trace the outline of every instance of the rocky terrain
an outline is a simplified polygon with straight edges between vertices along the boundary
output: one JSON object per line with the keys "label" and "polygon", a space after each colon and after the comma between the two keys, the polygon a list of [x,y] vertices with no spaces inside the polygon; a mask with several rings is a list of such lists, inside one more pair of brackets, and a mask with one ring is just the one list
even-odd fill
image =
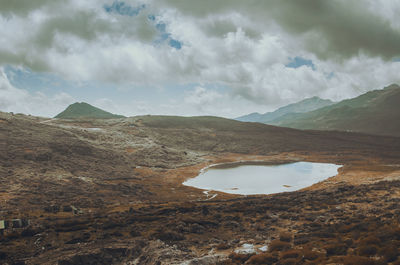
{"label": "rocky terrain", "polygon": [[[0,220],[25,220],[19,226],[9,225],[0,236],[0,264],[274,264],[400,264],[399,252],[400,244],[400,138],[341,132],[303,131],[254,123],[246,123],[214,117],[187,118],[160,116],[148,116],[114,119],[88,119],[66,120],[0,113]],[[330,162],[343,165],[337,176],[300,191],[264,196],[242,196],[213,192],[207,193],[181,184],[185,179],[196,176],[201,168],[216,163],[255,160],[273,164],[296,161]]]}

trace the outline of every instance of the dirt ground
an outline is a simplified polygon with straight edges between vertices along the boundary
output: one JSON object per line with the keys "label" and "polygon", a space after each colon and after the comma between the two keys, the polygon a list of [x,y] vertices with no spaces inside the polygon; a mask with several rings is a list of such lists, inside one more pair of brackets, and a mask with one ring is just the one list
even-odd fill
{"label": "dirt ground", "polygon": [[[61,120],[0,113],[0,220],[25,219],[31,223],[21,228],[8,228],[0,238],[0,264],[329,264],[400,264],[399,252],[400,244],[400,138],[338,132],[301,131],[253,123],[244,123],[212,117],[191,118],[146,116],[114,120]],[[272,164],[300,161],[335,163],[341,165],[338,175],[299,191],[261,196],[243,196],[210,191],[207,195],[201,190],[181,185],[185,180],[196,176],[202,168],[219,163],[238,163],[247,161],[259,161]],[[251,251],[243,250],[243,244],[247,244]]]}

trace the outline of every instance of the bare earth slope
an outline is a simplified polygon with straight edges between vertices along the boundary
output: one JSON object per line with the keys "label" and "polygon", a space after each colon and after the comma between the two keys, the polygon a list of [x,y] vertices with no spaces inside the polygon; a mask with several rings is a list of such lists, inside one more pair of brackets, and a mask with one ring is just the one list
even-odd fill
{"label": "bare earth slope", "polygon": [[[111,120],[61,120],[0,113],[0,221],[16,219],[30,220],[30,224],[21,228],[7,228],[0,237],[0,264],[244,264],[323,264],[328,263],[355,264],[382,264],[398,260],[400,241],[399,210],[400,180],[400,138],[341,132],[302,131],[254,123],[246,123],[214,117],[191,117],[145,116]],[[303,160],[343,164],[339,175],[302,191],[265,196],[239,196],[213,192],[205,194],[200,190],[180,185],[187,178],[196,176],[201,168],[214,163],[256,160],[271,164]],[[234,252],[245,243],[268,247],[268,251],[249,254],[238,254]]]}

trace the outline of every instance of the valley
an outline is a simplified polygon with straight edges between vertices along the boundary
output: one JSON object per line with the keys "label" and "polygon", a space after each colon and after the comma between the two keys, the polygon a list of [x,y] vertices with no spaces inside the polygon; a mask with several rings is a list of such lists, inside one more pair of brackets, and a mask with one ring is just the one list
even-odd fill
{"label": "valley", "polygon": [[[144,116],[116,119],[89,119],[67,120],[42,118],[1,112],[0,135],[6,145],[2,145],[0,202],[2,219],[9,220],[18,218],[30,220],[29,227],[7,229],[1,239],[0,257],[3,263],[12,264],[241,264],[267,264],[279,261],[283,264],[342,262],[348,264],[355,260],[362,262],[395,261],[398,253],[392,247],[400,243],[400,227],[398,223],[398,197],[400,190],[400,138],[341,132],[303,131],[254,123],[246,123],[215,117],[198,117]],[[184,181],[197,175],[200,169],[215,163],[230,163],[242,161],[262,161],[273,164],[302,161],[343,164],[337,176],[299,191],[269,195],[243,196],[212,191],[205,193],[201,190],[181,185]],[[235,252],[244,244],[267,247],[267,252],[247,253]],[[362,248],[371,237],[375,240],[370,255]]]}
{"label": "valley", "polygon": [[400,15],[400,1],[351,0],[249,1],[104,0],[100,1],[0,0],[0,265],[400,265]]}

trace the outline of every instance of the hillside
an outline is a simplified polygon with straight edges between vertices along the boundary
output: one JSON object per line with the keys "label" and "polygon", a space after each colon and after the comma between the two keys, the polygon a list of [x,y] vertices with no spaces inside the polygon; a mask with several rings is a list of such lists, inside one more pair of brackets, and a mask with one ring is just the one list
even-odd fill
{"label": "hillside", "polygon": [[393,84],[381,90],[376,90],[368,92],[356,98],[345,100],[335,104],[309,112],[301,114],[288,114],[278,119],[272,121],[271,124],[279,126],[301,129],[334,130],[350,131],[359,132],[382,135],[400,136],[400,86]]}
{"label": "hillside", "polygon": [[[216,117],[196,117],[144,116],[110,120],[98,119],[75,120],[51,119],[0,112],[0,139],[3,144],[0,154],[0,220],[15,220],[0,236],[0,264],[133,264],[137,261],[142,265],[163,264],[270,264],[279,257],[286,262],[274,264],[307,264],[301,260],[308,254],[315,260],[314,264],[373,264],[355,262],[352,254],[361,251],[364,246],[376,248],[379,260],[388,260],[385,253],[399,237],[398,195],[400,191],[400,138],[332,131],[306,131],[272,126],[260,123],[247,123]],[[202,168],[215,164],[240,162],[245,161],[261,161],[267,165],[303,161],[331,163],[343,166],[337,176],[303,190],[270,195],[242,196],[198,189],[182,185],[186,179],[197,176]],[[267,247],[267,251],[260,254],[236,255],[245,243]],[[216,252],[206,256],[207,263],[198,263],[214,247]],[[287,254],[295,253],[298,258],[294,260]],[[216,263],[220,257],[225,263]],[[24,221],[20,226],[17,217]],[[373,238],[372,244],[365,238]]]}
{"label": "hillside", "polygon": [[82,102],[80,103],[77,102],[68,106],[64,111],[58,114],[55,118],[67,119],[88,118],[101,119],[105,119],[122,118],[125,116],[113,114],[93,106],[87,103]]}
{"label": "hillside", "polygon": [[[139,260],[141,264],[194,264],[218,244],[212,258],[220,257],[228,264],[271,264],[270,260],[290,260],[286,264],[302,264],[303,257],[312,254],[316,264],[373,264],[355,262],[352,253],[358,253],[365,247],[376,248],[376,253],[384,253],[393,246],[399,235],[397,202],[400,189],[400,138],[348,132],[307,130],[279,127],[256,122],[248,123],[212,116],[190,117],[145,115],[120,119],[51,119],[0,112],[0,138],[5,145],[0,153],[0,206],[1,221],[20,218],[29,226],[8,228],[0,238],[0,264],[17,264],[21,260],[28,264],[124,264]],[[199,174],[200,170],[212,164],[231,163],[255,162],[270,165],[303,161],[342,165],[338,175],[303,190],[270,195],[242,196],[198,189],[182,185],[184,181]],[[371,109],[371,113],[378,113],[377,108],[398,116],[399,86],[393,86],[383,90],[370,92],[358,98],[341,102],[334,108],[328,107],[322,108],[338,115],[337,108],[352,111],[353,105],[356,110]],[[245,243],[268,247],[266,252],[247,256],[235,256]],[[95,115],[87,110],[99,110],[85,103],[72,104],[68,110],[76,116]],[[286,258],[287,254],[297,253],[298,259]],[[380,254],[379,261],[393,260]],[[375,238],[371,244],[365,238]],[[342,120],[349,114],[341,114]],[[239,257],[245,262],[236,262]]]}
{"label": "hillside", "polygon": [[333,104],[333,102],[329,100],[322,99],[318,97],[314,97],[306,99],[299,102],[287,105],[278,109],[273,112],[268,112],[264,114],[257,113],[253,113],[243,116],[237,118],[235,119],[239,121],[250,122],[255,122],[268,123],[273,120],[277,119],[287,114],[292,113],[302,113],[312,111]]}

